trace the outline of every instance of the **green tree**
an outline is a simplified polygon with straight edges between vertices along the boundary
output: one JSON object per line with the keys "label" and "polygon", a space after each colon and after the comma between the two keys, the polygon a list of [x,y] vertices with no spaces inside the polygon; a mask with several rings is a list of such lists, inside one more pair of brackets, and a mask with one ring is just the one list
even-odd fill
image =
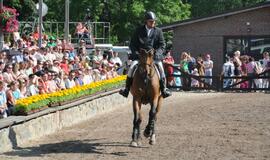
{"label": "green tree", "polygon": [[214,0],[216,1],[210,0],[189,0],[188,3],[190,3],[192,7],[191,6],[192,17],[199,17],[206,16],[214,14],[219,13],[233,9],[251,6],[258,3],[266,1],[267,0]]}

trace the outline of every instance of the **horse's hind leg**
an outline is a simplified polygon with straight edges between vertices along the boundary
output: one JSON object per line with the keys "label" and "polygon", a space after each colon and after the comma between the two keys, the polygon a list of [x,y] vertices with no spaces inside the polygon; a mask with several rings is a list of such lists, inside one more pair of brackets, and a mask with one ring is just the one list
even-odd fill
{"label": "horse's hind leg", "polygon": [[133,100],[133,109],[134,115],[133,126],[132,141],[130,145],[134,147],[140,146],[141,144],[140,139],[141,141],[140,130],[140,125],[142,120],[141,111],[141,103],[137,101],[134,98]]}

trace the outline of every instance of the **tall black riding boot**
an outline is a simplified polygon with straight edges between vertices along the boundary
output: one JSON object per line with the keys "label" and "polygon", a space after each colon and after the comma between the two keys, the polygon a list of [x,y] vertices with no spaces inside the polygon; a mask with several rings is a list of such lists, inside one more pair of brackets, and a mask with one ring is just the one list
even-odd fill
{"label": "tall black riding boot", "polygon": [[168,97],[172,95],[168,88],[166,88],[166,78],[161,78],[160,83],[161,91],[163,98],[164,98]]}
{"label": "tall black riding boot", "polygon": [[129,97],[128,96],[130,89],[130,88],[132,84],[133,78],[127,77],[126,81],[126,85],[125,89],[121,89],[119,92],[119,94],[120,94],[125,97]]}

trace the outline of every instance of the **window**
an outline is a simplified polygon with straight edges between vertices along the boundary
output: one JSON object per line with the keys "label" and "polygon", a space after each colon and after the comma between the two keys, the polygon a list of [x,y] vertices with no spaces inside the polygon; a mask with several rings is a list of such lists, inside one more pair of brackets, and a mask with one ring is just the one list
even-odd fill
{"label": "window", "polygon": [[254,57],[256,61],[257,60],[262,59],[262,54],[266,51],[270,52],[270,36],[262,36],[258,37],[225,37],[224,40],[225,44],[224,49],[224,56],[232,56],[234,52],[238,50],[240,51],[242,55],[248,55]]}

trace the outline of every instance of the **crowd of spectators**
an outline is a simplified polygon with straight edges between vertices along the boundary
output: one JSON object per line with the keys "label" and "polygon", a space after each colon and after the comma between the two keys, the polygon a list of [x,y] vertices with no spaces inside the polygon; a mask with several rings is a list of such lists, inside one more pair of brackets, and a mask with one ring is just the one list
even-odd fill
{"label": "crowd of spectators", "polygon": [[[211,54],[205,54],[196,58],[192,57],[190,53],[184,52],[180,55],[180,60],[179,64],[178,69],[174,69],[173,66],[175,62],[170,51],[166,53],[164,61],[165,70],[167,75],[175,75],[177,76],[168,76],[167,80],[169,86],[174,86],[183,87],[184,91],[190,87],[204,87],[211,86],[213,82],[212,75],[213,77],[213,69],[214,63],[211,59]],[[253,77],[266,71],[270,69],[270,61],[268,52],[263,52],[263,60],[255,61],[253,57],[246,55],[241,55],[240,51],[235,51],[232,57],[227,57],[222,69],[221,77],[241,77],[239,78],[227,78],[223,80],[223,87],[225,88],[242,81],[241,76],[246,76]],[[234,88],[269,88],[269,79],[255,78],[238,84]],[[180,75],[184,73],[191,75],[198,76],[204,76],[204,78],[198,78],[202,81],[200,81],[196,78],[191,78],[187,76],[182,75],[180,79]],[[269,73],[265,73],[264,75],[269,75]],[[207,86],[204,84],[208,84]]]}
{"label": "crowd of spectators", "polygon": [[225,64],[224,62],[222,74],[226,77],[240,77],[239,79],[225,79],[223,85],[223,87],[227,87],[235,83],[239,83],[241,84],[235,86],[235,88],[244,88],[242,89],[249,88],[268,88],[269,86],[269,79],[264,78],[260,78],[250,79],[241,83],[242,80],[240,76],[244,76],[253,77],[262,73],[266,73],[263,75],[269,76],[269,72],[264,72],[270,69],[270,62],[269,53],[264,51],[263,55],[263,59],[259,60],[260,61],[255,61],[254,57],[249,56],[245,55],[241,55],[240,51],[235,51],[233,57],[227,57],[226,62]]}
{"label": "crowd of spectators", "polygon": [[81,40],[79,46],[75,49],[71,43],[51,36],[44,35],[41,48],[37,46],[37,40],[38,40],[36,32],[29,36],[14,34],[14,38],[11,42],[5,43],[2,51],[0,51],[0,117],[6,117],[12,115],[13,109],[17,99],[44,93],[50,93],[80,85],[89,84],[96,81],[108,79],[118,76],[117,70],[122,64],[121,60],[118,56],[118,53],[111,50],[105,51],[95,49],[91,55],[87,53],[87,50],[85,46],[85,41]]}

